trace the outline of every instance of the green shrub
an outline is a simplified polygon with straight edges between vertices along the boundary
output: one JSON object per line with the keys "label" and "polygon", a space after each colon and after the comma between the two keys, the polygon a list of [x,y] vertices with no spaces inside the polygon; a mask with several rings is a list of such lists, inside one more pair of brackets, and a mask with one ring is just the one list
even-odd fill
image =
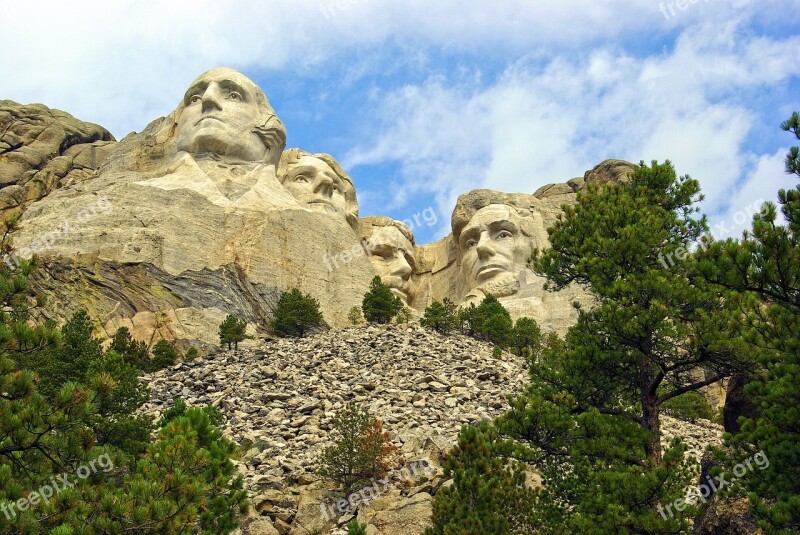
{"label": "green shrub", "polygon": [[397,452],[390,439],[388,433],[384,432],[380,421],[370,416],[366,410],[358,407],[353,401],[333,417],[331,437],[334,444],[324,450],[318,462],[318,473],[322,478],[337,483],[347,496],[355,489],[370,483],[385,476],[395,464]]}
{"label": "green shrub", "polygon": [[407,307],[403,306],[398,312],[396,316],[396,322],[399,324],[405,324],[409,323],[412,317],[412,311]]}
{"label": "green shrub", "polygon": [[445,334],[451,331],[457,327],[459,320],[454,303],[447,298],[441,302],[434,300],[426,309],[420,322],[423,327],[429,328],[441,333]]}
{"label": "green shrub", "polygon": [[380,277],[376,276],[372,280],[369,291],[365,295],[362,302],[362,310],[366,321],[372,323],[387,324],[392,320],[403,307],[402,301],[392,293],[390,289],[381,282]]}
{"label": "green shrub", "polygon": [[126,362],[134,365],[141,370],[149,369],[150,365],[150,357],[148,348],[145,342],[133,339],[127,327],[122,326],[118,329],[114,335],[109,350],[112,350],[123,356]]}
{"label": "green shrub", "polygon": [[537,353],[542,346],[543,336],[540,328],[535,320],[527,317],[522,317],[517,320],[512,331],[512,341],[517,355],[531,357]]}
{"label": "green shrub", "polygon": [[229,350],[232,346],[238,349],[238,343],[242,341],[246,338],[246,329],[247,323],[243,320],[241,320],[234,316],[229,314],[219,327],[220,344],[224,346],[227,344]]}
{"label": "green shrub", "polygon": [[[165,411],[157,424],[157,429],[162,429],[170,422],[176,419],[184,416],[189,408],[184,400],[178,397],[170,408]],[[219,409],[211,405],[206,405],[200,409],[208,416],[211,425],[218,427],[224,423],[224,418]]]}
{"label": "green shrub", "polygon": [[348,314],[348,318],[352,325],[357,325],[363,321],[363,317],[361,309],[357,306],[353,306],[350,310]]}
{"label": "green shrub", "polygon": [[359,523],[357,519],[352,519],[347,525],[347,535],[367,535],[367,524],[363,524]]}
{"label": "green shrub", "polygon": [[180,355],[172,343],[164,339],[163,339],[155,344],[152,351],[153,357],[150,364],[150,371],[156,371],[174,365]]}
{"label": "green shrub", "polygon": [[705,419],[713,422],[715,418],[715,413],[712,407],[702,394],[696,391],[690,391],[668,400],[662,404],[661,411],[670,416],[683,420],[694,422],[698,419]]}
{"label": "green shrub", "polygon": [[302,337],[310,330],[320,325],[323,319],[318,300],[307,294],[303,294],[299,289],[293,289],[280,295],[277,305],[273,311],[272,329],[275,334],[282,337]]}

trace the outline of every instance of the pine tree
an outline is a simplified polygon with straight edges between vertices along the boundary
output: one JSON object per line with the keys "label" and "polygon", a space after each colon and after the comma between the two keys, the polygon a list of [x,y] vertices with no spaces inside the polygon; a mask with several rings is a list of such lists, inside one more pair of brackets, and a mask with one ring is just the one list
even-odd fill
{"label": "pine tree", "polygon": [[535,320],[525,317],[518,318],[513,328],[511,337],[515,348],[518,355],[531,357],[535,354],[542,344],[543,336],[541,330]]}
{"label": "pine tree", "polygon": [[238,349],[238,343],[242,341],[246,338],[246,323],[244,320],[240,320],[232,315],[228,315],[220,326],[219,329],[220,344],[224,346],[227,344],[229,350],[232,346]]}
{"label": "pine tree", "polygon": [[275,334],[284,337],[303,337],[309,330],[319,326],[322,322],[323,318],[318,300],[307,294],[303,294],[299,289],[294,289],[281,294],[273,312],[272,329]]}
{"label": "pine tree", "polygon": [[[246,509],[246,494],[230,460],[234,447],[213,427],[204,411],[190,411],[163,430],[141,458],[136,455],[149,434],[147,425],[137,430],[141,435],[128,434],[136,417],[133,413],[147,396],[134,371],[115,351],[97,353],[88,315],[77,313],[65,327],[63,337],[51,323],[37,326],[30,321],[30,311],[43,301],[29,299],[27,280],[36,263],[23,261],[12,267],[0,265],[0,464],[0,534],[51,533],[61,535],[76,533],[175,533],[198,530],[208,533],[230,533],[236,526],[235,516]],[[51,383],[54,387],[60,373],[65,382],[46,398],[39,390],[37,373],[22,366],[33,352],[44,351],[55,355],[64,350],[66,365],[52,368]],[[52,488],[59,475],[79,474],[90,466],[96,470],[87,477],[71,477],[72,488]],[[53,492],[47,500],[32,491],[47,487]],[[1,249],[7,253],[11,250],[5,233]],[[87,368],[81,371],[75,363],[88,362]],[[73,379],[78,377],[87,384],[77,384]]]}
{"label": "pine tree", "polygon": [[333,417],[331,438],[334,444],[324,450],[318,462],[318,474],[323,478],[337,483],[342,489],[345,495],[349,495],[351,491],[382,477],[393,467],[396,461],[396,449],[391,443],[390,436],[382,429],[382,424],[365,410],[358,407],[354,402],[350,402]]}
{"label": "pine tree", "polygon": [[41,379],[40,388],[43,394],[52,395],[66,382],[85,382],[86,373],[91,363],[101,359],[103,354],[100,340],[92,336],[94,327],[91,319],[85,310],[81,309],[74,313],[61,329],[61,335],[62,345],[52,355],[48,364],[38,371]]}
{"label": "pine tree", "polygon": [[376,276],[371,282],[370,289],[365,295],[362,302],[362,310],[366,321],[373,323],[386,324],[390,322],[401,309],[403,305],[402,301],[392,293],[390,289],[381,282],[380,277]]}
{"label": "pine tree", "polygon": [[542,469],[545,482],[566,504],[563,522],[570,532],[663,532],[688,530],[691,508],[662,514],[662,509],[683,495],[690,476],[682,455],[686,447],[678,441],[662,450],[659,413],[664,402],[718,381],[751,366],[740,340],[729,332],[730,323],[741,320],[732,293],[707,284],[697,273],[697,259],[687,249],[707,231],[705,218],[693,219],[694,204],[699,198],[699,183],[687,177],[678,179],[670,163],[638,166],[628,181],[589,186],[550,231],[551,250],[536,253],[532,269],[548,278],[548,289],[561,289],[574,282],[582,284],[594,299],[594,309],[578,311],[580,316],[563,341],[556,341],[543,351],[541,362],[531,364],[531,382],[525,395],[512,399],[512,410],[496,423],[503,432],[528,444]]}
{"label": "pine tree", "polygon": [[459,434],[457,446],[447,455],[444,464],[445,477],[454,479],[452,485],[438,490],[433,503],[433,526],[426,531],[425,535],[447,535],[452,534],[467,535],[540,533],[541,521],[535,514],[539,495],[527,486],[524,465],[499,454],[498,449],[499,436],[491,426],[484,423],[477,427],[465,426]]}
{"label": "pine tree", "polygon": [[153,357],[150,364],[150,371],[156,371],[174,365],[179,357],[178,351],[170,341],[162,339],[153,346],[152,353]]}
{"label": "pine tree", "polygon": [[357,306],[353,306],[350,310],[348,314],[348,318],[352,325],[357,325],[363,321],[363,315],[361,309]]}
{"label": "pine tree", "polygon": [[475,316],[473,320],[475,324],[474,329],[477,335],[503,348],[508,347],[512,342],[513,322],[508,312],[498,299],[491,295],[487,295],[477,308]]}
{"label": "pine tree", "polygon": [[470,303],[469,306],[462,307],[458,310],[457,314],[459,329],[462,334],[474,337],[477,336],[477,329],[478,325],[477,308],[474,303]]}
{"label": "pine tree", "polygon": [[147,345],[144,341],[140,341],[133,339],[128,328],[123,326],[117,329],[113,337],[109,349],[114,351],[123,356],[124,360],[129,363],[144,371],[149,370],[151,365],[149,351]]}
{"label": "pine tree", "polygon": [[420,323],[424,327],[429,328],[441,333],[445,334],[455,329],[458,323],[458,317],[453,304],[449,299],[445,298],[443,303],[435,300],[426,308]]}
{"label": "pine tree", "polygon": [[[729,467],[761,451],[770,464],[756,471],[748,471],[743,479],[756,515],[764,529],[771,533],[792,533],[800,531],[800,430],[797,425],[800,409],[800,311],[800,183],[793,188],[778,191],[778,201],[785,224],[778,220],[778,210],[774,204],[768,202],[753,219],[752,229],[739,241],[731,239],[714,243],[707,249],[702,267],[709,280],[740,293],[743,297],[743,305],[748,311],[747,320],[737,324],[746,337],[749,349],[758,357],[761,367],[755,379],[745,390],[760,410],[759,418],[741,421],[741,433],[728,437],[728,444],[734,449],[727,463]],[[796,180],[800,175],[800,148],[792,147],[786,157],[786,172]],[[800,115],[796,112],[780,126],[800,140]]]}
{"label": "pine tree", "polygon": [[139,370],[131,364],[125,362],[124,358],[113,350],[109,350],[99,359],[91,363],[86,375],[89,385],[96,385],[98,380],[109,387],[105,388],[95,387],[96,395],[94,399],[97,411],[87,420],[99,443],[112,445],[129,454],[141,454],[150,443],[153,427],[152,417],[136,413],[138,409],[150,399],[150,389],[139,380]]}

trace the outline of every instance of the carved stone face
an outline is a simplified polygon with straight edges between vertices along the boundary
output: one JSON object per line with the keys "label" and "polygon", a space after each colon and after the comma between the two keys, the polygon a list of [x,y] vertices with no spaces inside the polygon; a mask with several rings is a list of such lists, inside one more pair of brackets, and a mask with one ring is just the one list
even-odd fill
{"label": "carved stone face", "polygon": [[402,233],[399,229],[393,226],[384,226],[374,231],[368,242],[371,253],[370,260],[384,285],[388,286],[391,291],[405,303],[409,304],[412,298],[412,290],[411,277],[413,272],[414,258],[414,246]]}
{"label": "carved stone face", "polygon": [[325,161],[311,156],[303,156],[299,161],[288,168],[285,176],[281,177],[283,184],[302,206],[321,212],[345,214],[346,204],[345,189],[347,185]]}
{"label": "carved stone face", "polygon": [[257,87],[245,76],[231,69],[217,68],[203,74],[191,84],[184,97],[184,108],[179,116],[176,131],[177,149],[192,154],[210,153],[219,155],[235,161],[258,162],[264,161],[269,154],[269,149],[254,129],[262,115],[257,98]]}
{"label": "carved stone face", "polygon": [[521,233],[521,219],[516,210],[507,205],[499,204],[492,204],[477,211],[463,229],[459,237],[462,269],[470,290],[477,288],[498,297],[510,295],[517,291],[517,274],[525,268],[525,261],[531,250],[530,240]]}

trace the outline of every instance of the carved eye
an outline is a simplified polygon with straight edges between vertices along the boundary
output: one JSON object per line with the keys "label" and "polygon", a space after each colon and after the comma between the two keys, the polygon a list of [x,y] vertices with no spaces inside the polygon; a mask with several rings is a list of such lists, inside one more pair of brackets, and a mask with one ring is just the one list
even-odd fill
{"label": "carved eye", "polygon": [[470,239],[465,242],[466,247],[470,249],[475,247],[477,245],[478,241],[474,239]]}
{"label": "carved eye", "polygon": [[309,181],[308,177],[306,175],[302,174],[298,175],[297,175],[294,180],[296,182],[308,183]]}
{"label": "carved eye", "polygon": [[200,101],[201,100],[201,96],[198,94],[194,94],[189,98],[189,102],[191,103],[195,103]]}
{"label": "carved eye", "polygon": [[505,239],[510,238],[512,237],[512,233],[506,230],[503,230],[497,234],[496,239]]}
{"label": "carved eye", "polygon": [[242,101],[243,99],[241,94],[235,91],[231,91],[227,96],[228,100]]}
{"label": "carved eye", "polygon": [[334,184],[332,188],[334,192],[341,193],[342,191],[341,187],[338,185]]}

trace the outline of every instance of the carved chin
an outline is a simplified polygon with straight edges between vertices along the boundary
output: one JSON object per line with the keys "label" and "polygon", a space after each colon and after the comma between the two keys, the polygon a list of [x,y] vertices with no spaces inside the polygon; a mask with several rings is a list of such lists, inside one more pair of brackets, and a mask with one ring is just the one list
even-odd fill
{"label": "carved chin", "polygon": [[479,285],[478,289],[482,291],[486,294],[490,294],[496,297],[503,297],[515,294],[519,289],[519,282],[517,277],[513,274],[509,272],[504,272]]}
{"label": "carved chin", "polygon": [[408,293],[408,282],[401,277],[393,276],[385,276],[381,278],[381,282],[388,287],[393,294],[401,299],[407,305],[410,297]]}

